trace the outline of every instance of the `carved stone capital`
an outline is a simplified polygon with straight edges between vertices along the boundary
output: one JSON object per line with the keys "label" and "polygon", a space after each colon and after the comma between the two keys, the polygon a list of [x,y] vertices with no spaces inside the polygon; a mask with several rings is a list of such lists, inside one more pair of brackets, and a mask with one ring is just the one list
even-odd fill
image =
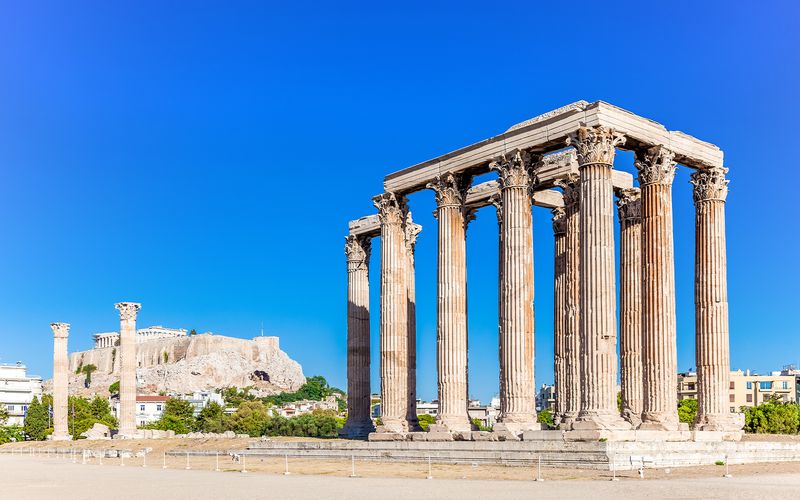
{"label": "carved stone capital", "polygon": [[379,219],[383,225],[399,225],[404,223],[408,210],[406,197],[401,195],[395,195],[395,193],[387,192],[373,198],[374,205],[378,210]]}
{"label": "carved stone capital", "polygon": [[552,221],[553,223],[553,230],[555,235],[562,235],[566,234],[567,230],[567,223],[566,210],[562,207],[556,207],[551,210],[553,217]]}
{"label": "carved stone capital", "polygon": [[674,160],[674,153],[670,150],[660,145],[649,147],[646,151],[637,151],[635,154],[635,165],[639,172],[639,184],[642,186],[650,184],[654,184],[671,185],[675,176],[676,168],[676,163]]}
{"label": "carved stone capital", "polygon": [[433,190],[435,195],[438,208],[451,207],[456,207],[461,208],[465,199],[468,188],[469,189],[471,181],[471,176],[460,174],[446,173],[436,177],[434,181],[426,185],[427,188]]}
{"label": "carved stone capital", "polygon": [[580,179],[578,174],[568,174],[567,176],[555,181],[555,185],[562,188],[563,192],[563,199],[565,207],[575,206],[579,203],[580,195]]}
{"label": "carved stone capital", "polygon": [[464,211],[464,230],[467,230],[470,222],[476,220],[478,208],[474,207],[467,207]]}
{"label": "carved stone capital", "polygon": [[567,139],[567,145],[573,146],[577,153],[577,158],[580,168],[592,164],[602,164],[613,165],[616,147],[625,143],[625,137],[611,128],[598,125],[594,127],[581,126],[577,131],[569,135]]}
{"label": "carved stone capital", "polygon": [[410,211],[407,216],[406,223],[404,227],[405,233],[405,242],[407,251],[413,254],[418,236],[422,230],[422,226],[413,222]]}
{"label": "carved stone capital", "polygon": [[729,169],[722,167],[714,167],[709,169],[699,170],[691,174],[690,178],[690,182],[694,185],[693,196],[695,203],[712,200],[725,201],[728,193],[728,185],[730,181],[724,177]]}
{"label": "carved stone capital", "polygon": [[50,324],[54,337],[55,338],[67,338],[69,334],[70,324],[58,322]]}
{"label": "carved stone capital", "polygon": [[629,223],[636,223],[641,221],[641,191],[639,188],[619,189],[617,204],[619,217],[620,221],[626,221]]}
{"label": "carved stone capital", "polygon": [[503,214],[502,199],[501,195],[495,194],[489,198],[489,203],[495,207],[498,223],[500,225],[502,225]]}
{"label": "carved stone capital", "polygon": [[531,190],[536,182],[536,171],[539,165],[540,155],[533,155],[526,151],[518,150],[496,157],[490,164],[490,169],[498,172],[500,188],[502,190],[517,187]]}
{"label": "carved stone capital", "polygon": [[126,302],[116,303],[114,307],[120,311],[120,320],[135,320],[138,312],[141,308],[141,303]]}
{"label": "carved stone capital", "polygon": [[371,248],[371,238],[365,236],[351,235],[345,236],[345,252],[348,264],[352,264],[352,266],[348,266],[348,270],[356,270],[367,264],[369,260]]}

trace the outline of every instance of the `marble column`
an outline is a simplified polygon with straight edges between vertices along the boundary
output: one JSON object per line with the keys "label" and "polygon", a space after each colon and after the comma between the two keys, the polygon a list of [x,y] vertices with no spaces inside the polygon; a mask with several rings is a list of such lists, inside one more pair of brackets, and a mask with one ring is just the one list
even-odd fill
{"label": "marble column", "polygon": [[137,390],[136,381],[137,358],[136,351],[136,320],[137,314],[141,307],[140,303],[123,302],[114,305],[120,312],[120,399],[118,420],[119,424],[119,435],[123,437],[131,437],[136,434],[137,428],[135,416],[136,394]]}
{"label": "marble column", "polygon": [[407,272],[407,253],[405,245],[405,222],[408,210],[405,197],[391,193],[385,193],[374,198],[381,223],[381,280],[380,345],[381,401],[381,419],[382,425],[377,428],[378,432],[387,432],[400,433],[408,431],[407,415],[408,395],[408,325]]}
{"label": "marble column", "polygon": [[465,196],[472,177],[448,173],[440,176],[426,187],[435,191],[437,205],[436,216],[438,223],[437,341],[437,355],[439,412],[437,416],[436,431],[467,432],[472,429],[468,414],[468,387],[467,364],[468,351],[466,269]]}
{"label": "marble column", "polygon": [[490,203],[495,207],[498,226],[498,242],[499,246],[498,253],[498,351],[500,363],[499,366],[499,394],[506,394],[505,382],[506,378],[503,364],[504,354],[503,348],[504,344],[502,333],[503,329],[503,302],[502,297],[503,277],[504,257],[503,253],[504,241],[502,197],[500,194],[495,194],[490,199]]}
{"label": "marble column", "polygon": [[579,413],[581,401],[581,387],[580,370],[581,362],[580,339],[580,218],[579,208],[580,204],[580,182],[578,174],[570,174],[566,178],[558,180],[556,185],[562,188],[566,223],[564,264],[565,286],[564,308],[561,312],[564,329],[564,356],[565,374],[564,387],[560,389],[556,387],[557,393],[563,400],[563,413],[558,423],[560,428],[569,430]]}
{"label": "marble column", "polygon": [[534,183],[534,168],[538,158],[520,150],[496,158],[490,166],[499,176],[502,209],[501,240],[502,271],[500,277],[500,361],[501,371],[500,414],[494,430],[518,434],[527,429],[539,429],[535,406],[534,361],[534,303],[532,212],[532,187]]}
{"label": "marble column", "polygon": [[725,205],[729,181],[725,178],[726,168],[717,167],[695,172],[690,178],[694,188],[694,199],[696,210],[695,302],[698,409],[695,428],[699,430],[720,431],[740,431],[743,425],[742,415],[729,413],[729,376],[730,370],[725,218]]}
{"label": "marble column", "polygon": [[54,338],[53,393],[53,425],[54,431],[50,438],[54,441],[63,441],[72,439],[68,426],[68,365],[68,338],[70,325],[66,323],[50,323]]}
{"label": "marble column", "polygon": [[677,411],[677,360],[673,230],[671,190],[676,169],[673,153],[662,146],[654,146],[644,151],[637,151],[635,164],[639,172],[639,183],[641,187],[642,237],[642,321],[643,404],[642,423],[639,428],[645,430],[678,430],[680,426]]}
{"label": "marble column", "polygon": [[568,144],[575,147],[580,171],[580,284],[581,382],[582,392],[580,413],[572,428],[578,430],[619,430],[630,429],[630,425],[620,417],[617,409],[616,388],[617,377],[615,260],[614,241],[614,206],[612,178],[612,170],[616,146],[624,142],[624,137],[612,129],[600,126],[590,127],[583,126],[569,137]]}
{"label": "marble column", "polygon": [[617,203],[620,226],[620,340],[622,416],[635,427],[641,424],[642,402],[643,397],[642,348],[641,274],[641,207],[640,190],[636,188],[620,190]]}
{"label": "marble column", "polygon": [[416,305],[415,282],[415,246],[417,237],[422,230],[422,226],[413,223],[410,211],[407,216],[405,228],[405,244],[407,257],[406,270],[407,305],[408,343],[408,403],[406,419],[409,431],[421,431],[416,410],[416,401],[417,397],[416,388]]}
{"label": "marble column", "polygon": [[364,437],[375,430],[371,417],[370,354],[369,262],[371,246],[371,237],[350,235],[346,237],[345,250],[347,261],[348,284],[347,335],[348,415],[346,423],[338,434],[347,437]]}
{"label": "marble column", "polygon": [[566,210],[562,207],[558,207],[552,210],[555,251],[554,276],[554,382],[556,393],[554,421],[561,422],[565,412],[565,405],[562,391],[567,387],[566,376],[566,340],[565,336],[566,326],[566,295],[567,291],[566,260],[567,249],[566,244],[566,235],[567,227]]}

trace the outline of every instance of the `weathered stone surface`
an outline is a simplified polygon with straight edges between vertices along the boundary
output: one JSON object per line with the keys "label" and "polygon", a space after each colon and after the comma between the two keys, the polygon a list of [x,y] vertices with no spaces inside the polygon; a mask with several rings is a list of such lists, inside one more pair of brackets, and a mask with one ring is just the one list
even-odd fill
{"label": "weathered stone surface", "polygon": [[[283,391],[297,390],[305,381],[301,366],[280,349],[277,337],[257,337],[251,340],[208,334],[202,334],[178,338],[154,340],[137,344],[136,362],[140,367],[136,370],[140,383],[138,390],[142,393],[157,393],[161,391],[183,393],[225,387],[252,387],[265,395]],[[73,353],[70,357],[70,392],[87,395],[95,393],[107,394],[108,385],[120,379],[120,348],[103,348]],[[93,364],[99,368],[92,376],[92,384],[88,389],[84,387],[84,376],[74,374],[79,365]]]}
{"label": "weathered stone surface", "polygon": [[136,369],[137,365],[136,350],[137,346],[136,337],[136,317],[141,305],[137,303],[123,302],[114,305],[120,312],[120,385],[118,418],[119,424],[119,435],[123,437],[135,434],[137,429],[135,417],[136,413],[135,409],[137,390]]}
{"label": "weathered stone surface", "polygon": [[85,432],[80,435],[88,440],[106,440],[111,439],[111,435],[109,427],[103,424],[99,423],[95,423],[92,427]]}
{"label": "weathered stone surface", "polygon": [[53,423],[54,431],[48,439],[55,441],[71,440],[68,427],[68,344],[67,346],[70,325],[65,323],[51,323],[51,327],[54,337],[54,360],[52,393],[53,397]]}

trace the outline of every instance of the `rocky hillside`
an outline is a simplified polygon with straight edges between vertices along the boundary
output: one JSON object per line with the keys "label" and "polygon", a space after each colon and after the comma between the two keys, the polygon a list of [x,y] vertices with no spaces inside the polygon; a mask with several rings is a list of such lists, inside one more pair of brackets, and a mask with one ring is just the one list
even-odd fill
{"label": "rocky hillside", "polygon": [[[251,386],[264,395],[296,390],[306,382],[301,365],[280,350],[278,337],[257,337],[250,340],[207,334],[201,334],[186,337],[152,340],[137,344],[137,368],[138,391],[143,394],[165,392],[190,393],[194,391],[232,387],[241,388]],[[70,392],[77,394],[107,394],[109,385],[118,380],[120,364],[119,347],[109,347],[73,353],[70,357]],[[98,368],[91,376],[91,385],[85,388],[85,374],[75,374],[81,366],[94,365]]]}

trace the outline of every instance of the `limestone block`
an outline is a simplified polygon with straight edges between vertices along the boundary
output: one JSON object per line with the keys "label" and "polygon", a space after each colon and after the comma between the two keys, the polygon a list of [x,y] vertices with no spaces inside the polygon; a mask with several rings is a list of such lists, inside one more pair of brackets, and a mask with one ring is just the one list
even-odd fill
{"label": "limestone block", "polygon": [[564,441],[565,430],[525,430],[522,435],[522,441]]}
{"label": "limestone block", "polygon": [[95,423],[92,427],[80,435],[88,440],[107,440],[111,439],[111,435],[109,427],[103,424]]}

